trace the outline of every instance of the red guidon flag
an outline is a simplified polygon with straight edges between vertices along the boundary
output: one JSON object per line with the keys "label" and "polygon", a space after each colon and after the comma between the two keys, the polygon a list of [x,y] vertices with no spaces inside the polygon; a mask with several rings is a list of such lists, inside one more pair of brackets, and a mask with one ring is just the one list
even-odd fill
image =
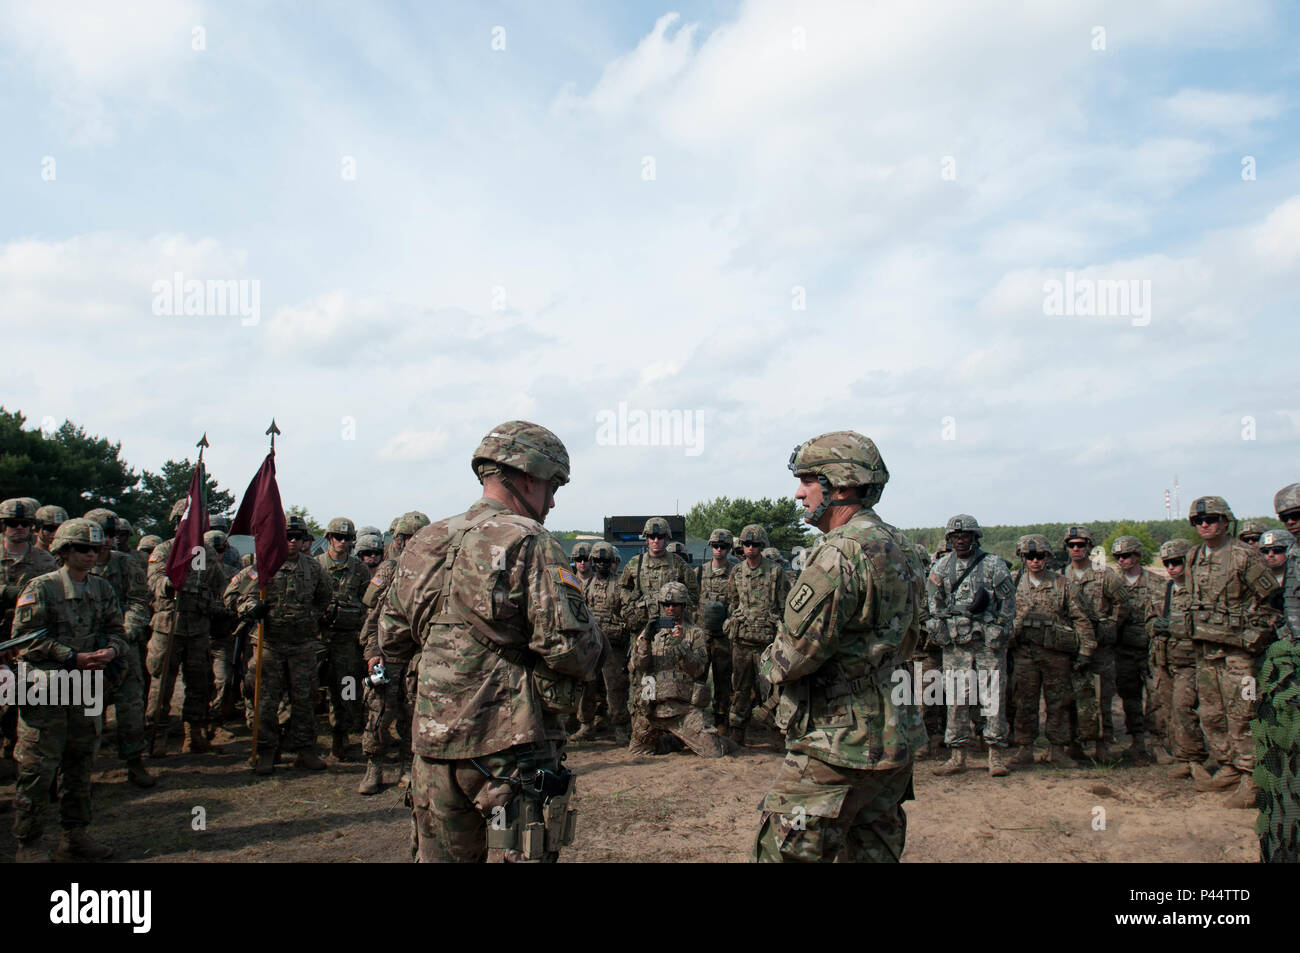
{"label": "red guidon flag", "polygon": [[250,535],[254,537],[257,574],[261,585],[266,586],[288,556],[286,536],[286,521],[275,477],[274,451],[267,457],[245,492],[230,530],[230,535]]}
{"label": "red guidon flag", "polygon": [[193,557],[204,549],[204,535],[209,529],[208,513],[206,503],[206,482],[201,459],[195,466],[191,479],[188,494],[188,508],[178,524],[165,566],[165,572],[175,590],[183,590]]}

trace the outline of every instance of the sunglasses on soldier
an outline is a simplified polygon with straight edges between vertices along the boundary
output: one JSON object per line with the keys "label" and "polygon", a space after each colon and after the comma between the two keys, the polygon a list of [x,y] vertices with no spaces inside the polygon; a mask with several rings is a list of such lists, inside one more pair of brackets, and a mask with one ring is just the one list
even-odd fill
{"label": "sunglasses on soldier", "polygon": [[1277,555],[1285,554],[1287,551],[1287,547],[1281,546],[1271,547],[1273,546],[1261,548],[1261,552],[1265,554]]}
{"label": "sunglasses on soldier", "polygon": [[654,533],[645,535],[647,540],[663,540],[670,538],[665,534],[661,534]]}
{"label": "sunglasses on soldier", "polygon": [[1248,544],[1257,544],[1261,538],[1261,534],[1250,534],[1248,535],[1241,535],[1240,540]]}
{"label": "sunglasses on soldier", "polygon": [[1175,558],[1163,560],[1163,563],[1166,568],[1174,566],[1179,566],[1184,565],[1185,561],[1184,558]]}
{"label": "sunglasses on soldier", "polygon": [[2,521],[6,527],[11,526],[17,528],[32,528],[35,524],[33,519],[12,518]]}
{"label": "sunglasses on soldier", "polygon": [[71,549],[74,553],[83,554],[97,553],[102,547],[84,544],[70,544],[68,548]]}
{"label": "sunglasses on soldier", "polygon": [[1284,522],[1291,522],[1300,521],[1300,509],[1294,509],[1278,514],[1279,519]]}
{"label": "sunglasses on soldier", "polygon": [[1191,523],[1196,526],[1211,524],[1215,524],[1220,520],[1220,516],[1216,514],[1202,515],[1196,516],[1191,519]]}
{"label": "sunglasses on soldier", "polygon": [[1024,554],[1027,561],[1042,561],[1046,559],[1048,555],[1047,553],[1039,552],[1029,552]]}
{"label": "sunglasses on soldier", "polygon": [[1131,558],[1134,558],[1138,556],[1138,553],[1134,552],[1126,552],[1124,553],[1120,553],[1115,555],[1116,560]]}
{"label": "sunglasses on soldier", "polygon": [[307,541],[310,537],[305,534],[298,532],[291,532],[286,534],[286,539],[291,542],[298,541]]}
{"label": "sunglasses on soldier", "polygon": [[1074,549],[1078,549],[1087,548],[1088,544],[1086,540],[1081,540],[1075,541],[1073,540],[1066,543],[1067,548]]}
{"label": "sunglasses on soldier", "polygon": [[726,549],[730,548],[729,545],[723,542],[714,542],[709,545],[715,549]]}

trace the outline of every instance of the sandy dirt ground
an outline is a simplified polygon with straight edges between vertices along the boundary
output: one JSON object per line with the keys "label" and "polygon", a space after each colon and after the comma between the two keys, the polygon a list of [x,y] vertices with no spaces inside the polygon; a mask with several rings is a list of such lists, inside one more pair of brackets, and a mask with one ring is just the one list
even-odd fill
{"label": "sandy dirt ground", "polygon": [[[1189,782],[1169,779],[1165,767],[1102,766],[1070,771],[1041,766],[1020,769],[1006,779],[993,779],[982,769],[942,779],[930,775],[930,763],[920,763],[915,777],[916,800],[907,805],[909,827],[905,861],[1060,861],[1255,862],[1258,858],[1253,812],[1220,807],[1217,794],[1197,794]],[[283,764],[270,779],[255,778],[246,764],[251,745],[241,737],[206,755],[174,755],[153,763],[160,776],[160,786],[148,791],[130,786],[111,746],[106,744],[97,760],[94,835],[118,848],[118,859],[129,861],[192,861],[403,862],[409,858],[409,813],[396,784],[368,799],[355,793],[365,765],[359,760],[331,764],[325,772],[305,772]],[[609,741],[571,749],[568,762],[578,776],[579,839],[563,856],[565,862],[741,862],[748,859],[759,817],[757,804],[778,770],[782,756],[771,744],[749,747],[736,757],[708,762],[688,753],[636,759]],[[12,860],[15,846],[8,823],[0,824],[0,860]],[[51,847],[58,828],[57,807],[51,804],[46,840]],[[394,783],[399,769],[390,762],[384,777]],[[6,774],[0,793],[12,793],[12,774]]]}

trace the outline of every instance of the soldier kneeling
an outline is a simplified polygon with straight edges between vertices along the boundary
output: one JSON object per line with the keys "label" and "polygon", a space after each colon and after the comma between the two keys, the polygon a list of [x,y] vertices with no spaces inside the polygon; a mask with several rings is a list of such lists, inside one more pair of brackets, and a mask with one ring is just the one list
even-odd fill
{"label": "soldier kneeling", "polygon": [[634,644],[629,665],[636,707],[633,719],[630,751],[639,754],[653,754],[665,734],[674,736],[702,758],[717,758],[733,752],[736,746],[717,735],[712,726],[711,697],[706,678],[710,661],[707,634],[697,626],[686,626],[683,621],[688,595],[685,584],[670,581],[660,589],[659,596],[663,617],[647,625]]}

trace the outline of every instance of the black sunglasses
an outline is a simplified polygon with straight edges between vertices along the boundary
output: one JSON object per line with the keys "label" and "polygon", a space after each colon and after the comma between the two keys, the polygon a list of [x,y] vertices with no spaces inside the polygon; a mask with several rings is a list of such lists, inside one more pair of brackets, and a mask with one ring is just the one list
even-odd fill
{"label": "black sunglasses", "polygon": [[1185,564],[1185,558],[1175,558],[1173,559],[1162,560],[1165,567],[1180,566]]}
{"label": "black sunglasses", "polygon": [[721,542],[715,542],[710,544],[711,547],[717,549],[725,549],[730,548],[728,544]]}
{"label": "black sunglasses", "polygon": [[1086,548],[1089,544],[1085,541],[1074,542],[1072,541],[1066,543],[1067,548],[1074,549]]}
{"label": "black sunglasses", "polygon": [[34,521],[29,519],[14,518],[4,520],[4,525],[19,528],[30,528],[35,525]]}
{"label": "black sunglasses", "polygon": [[42,524],[39,528],[43,531],[52,532],[57,531],[59,524]]}
{"label": "black sunglasses", "polygon": [[88,554],[98,552],[101,547],[84,544],[70,544],[69,547],[73,552],[80,554]]}
{"label": "black sunglasses", "polygon": [[670,538],[664,534],[647,534],[646,539],[651,540],[661,540]]}
{"label": "black sunglasses", "polygon": [[1045,560],[1048,556],[1048,554],[1039,552],[1030,552],[1025,554],[1025,559],[1028,561],[1040,561]]}
{"label": "black sunglasses", "polygon": [[1220,519],[1220,515],[1202,515],[1200,516],[1196,516],[1191,519],[1191,523],[1196,526],[1198,526],[1217,523]]}
{"label": "black sunglasses", "polygon": [[1287,547],[1278,546],[1276,547],[1271,547],[1261,548],[1261,552],[1265,554],[1278,555],[1285,554],[1287,551]]}
{"label": "black sunglasses", "polygon": [[1121,553],[1115,555],[1116,560],[1134,557],[1138,557],[1138,553],[1134,552],[1127,552]]}
{"label": "black sunglasses", "polygon": [[293,533],[288,533],[286,537],[288,541],[306,541],[311,538],[305,534],[295,532]]}
{"label": "black sunglasses", "polygon": [[590,561],[590,557],[585,555],[574,556],[574,562],[581,562]]}
{"label": "black sunglasses", "polygon": [[1285,522],[1291,522],[1300,520],[1300,509],[1296,509],[1277,514],[1279,519]]}
{"label": "black sunglasses", "polygon": [[1261,538],[1261,534],[1252,534],[1250,535],[1243,535],[1239,537],[1243,542],[1249,544],[1255,544],[1259,542]]}

